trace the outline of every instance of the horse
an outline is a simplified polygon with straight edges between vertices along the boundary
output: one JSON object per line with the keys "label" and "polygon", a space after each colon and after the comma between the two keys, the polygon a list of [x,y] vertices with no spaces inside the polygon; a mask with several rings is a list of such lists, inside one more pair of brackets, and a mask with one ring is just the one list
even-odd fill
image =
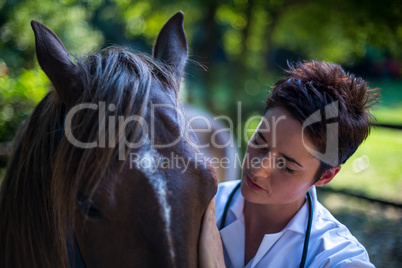
{"label": "horse", "polygon": [[54,88],[39,103],[18,133],[0,193],[0,267],[198,267],[197,247],[203,214],[216,191],[217,181],[211,165],[200,156],[196,136],[184,119],[178,96],[181,81],[188,53],[188,47],[183,25],[184,15],[180,11],[168,20],[159,33],[154,45],[152,56],[134,52],[127,48],[119,47],[108,47],[97,53],[71,60],[70,55],[59,38],[43,24],[35,21],[31,22],[35,37],[37,58],[40,66],[49,78]]}

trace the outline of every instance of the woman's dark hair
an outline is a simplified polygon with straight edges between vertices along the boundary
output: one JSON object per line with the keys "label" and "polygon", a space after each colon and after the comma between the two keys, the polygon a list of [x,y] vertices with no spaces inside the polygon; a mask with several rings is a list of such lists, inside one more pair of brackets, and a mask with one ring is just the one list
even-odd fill
{"label": "woman's dark hair", "polygon": [[[327,130],[327,123],[337,123],[338,136],[337,151],[336,157],[332,157],[328,162],[320,159],[321,167],[317,172],[318,179],[329,169],[344,163],[357,149],[370,132],[370,122],[375,120],[369,110],[377,101],[379,94],[376,89],[370,89],[364,80],[346,72],[339,65],[318,61],[305,61],[290,65],[286,71],[287,76],[276,82],[271,93],[266,102],[266,110],[275,106],[281,106],[288,110],[293,117],[303,125],[315,113],[319,111],[321,120],[312,120],[317,122],[305,125],[303,132],[315,146],[319,153],[324,154],[327,149],[327,139],[334,134]],[[336,109],[333,118],[326,118],[326,107]]]}

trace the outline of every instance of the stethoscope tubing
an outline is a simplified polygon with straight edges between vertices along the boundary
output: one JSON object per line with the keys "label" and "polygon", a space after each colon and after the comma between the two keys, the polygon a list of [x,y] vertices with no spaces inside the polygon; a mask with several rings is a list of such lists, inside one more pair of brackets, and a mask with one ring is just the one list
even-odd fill
{"label": "stethoscope tubing", "polygon": [[[307,227],[304,241],[303,250],[300,266],[298,267],[303,268],[304,268],[307,256],[308,251],[308,247],[310,238],[312,225],[313,215],[313,205],[312,198],[310,192],[307,192],[307,197],[309,205],[309,215]],[[240,181],[231,192],[225,205],[219,230],[222,230],[225,226],[226,222],[226,218],[230,204],[235,194],[240,187],[241,183],[241,181]]]}

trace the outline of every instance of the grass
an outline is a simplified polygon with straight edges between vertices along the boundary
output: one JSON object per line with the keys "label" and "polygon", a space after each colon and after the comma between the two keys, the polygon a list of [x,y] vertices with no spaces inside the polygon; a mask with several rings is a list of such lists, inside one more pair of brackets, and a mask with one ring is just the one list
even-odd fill
{"label": "grass", "polygon": [[367,139],[358,149],[355,153],[342,167],[339,173],[329,185],[330,186],[339,189],[345,189],[359,191],[371,197],[402,203],[402,196],[400,193],[402,190],[402,174],[401,170],[402,162],[401,152],[402,144],[402,131],[380,128],[375,128]]}
{"label": "grass", "polygon": [[[385,123],[389,124],[402,125],[402,104],[398,107],[394,107],[382,108],[374,110],[373,113],[379,123]],[[402,92],[402,87],[401,90]]]}
{"label": "grass", "polygon": [[376,267],[397,268],[401,267],[402,259],[402,252],[400,249],[402,245],[402,226],[400,223],[402,219],[402,215],[400,210],[389,206],[383,206],[360,199],[351,197],[346,195],[323,192],[318,189],[318,198],[323,205],[341,222],[347,226],[352,233],[366,248],[369,254],[371,260]]}

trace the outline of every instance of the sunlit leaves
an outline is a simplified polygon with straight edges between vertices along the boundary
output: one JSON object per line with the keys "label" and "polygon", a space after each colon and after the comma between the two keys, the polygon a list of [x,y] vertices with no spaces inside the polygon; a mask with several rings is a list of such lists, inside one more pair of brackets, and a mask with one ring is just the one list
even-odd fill
{"label": "sunlit leaves", "polygon": [[151,7],[148,2],[142,2],[140,1],[136,3],[127,8],[128,9],[124,12],[124,16],[126,25],[126,29],[125,33],[128,38],[132,38],[137,36],[143,34],[146,29],[146,23],[143,15],[150,11]]}
{"label": "sunlit leaves", "polygon": [[237,31],[232,29],[230,29],[225,32],[223,37],[224,47],[226,51],[229,55],[237,55],[241,53],[241,46],[242,38],[241,34]]}
{"label": "sunlit leaves", "polygon": [[[46,75],[37,67],[31,70],[23,69],[19,77],[10,77],[7,71],[0,71],[0,78],[0,141],[7,141],[13,139],[16,131],[21,121],[26,118],[35,105],[43,98],[50,88],[50,83]],[[0,70],[7,70],[7,67],[4,62],[0,62]]]}
{"label": "sunlit leaves", "polygon": [[103,34],[89,23],[94,11],[104,0],[89,0],[85,1],[65,0],[58,1],[46,0],[26,0],[24,1],[16,1],[11,5],[7,6],[7,20],[0,25],[0,69],[7,72],[0,71],[0,141],[12,140],[21,121],[25,119],[34,106],[39,102],[48,91],[50,83],[48,79],[35,63],[35,55],[34,51],[35,45],[34,36],[30,24],[30,20],[36,20],[45,24],[59,36],[69,51],[73,54],[82,54],[98,48],[103,42]]}
{"label": "sunlit leaves", "polygon": [[380,14],[390,7],[381,3],[366,3],[362,6],[355,1],[339,1],[336,3],[329,1],[309,1],[303,5],[299,5],[287,10],[281,16],[275,29],[273,39],[277,47],[287,47],[287,49],[293,50],[307,58],[313,58],[331,61],[343,64],[352,65],[355,60],[361,59],[367,56],[367,49],[370,45],[375,47],[380,50],[384,49],[392,51],[395,56],[400,55],[397,51],[396,47],[400,47],[402,39],[397,40],[397,32],[392,29],[392,25],[396,21],[391,21],[388,16],[381,18]]}
{"label": "sunlit leaves", "polygon": [[[0,0],[0,57],[9,69],[9,77],[1,81],[9,88],[15,87],[26,90],[32,102],[36,102],[42,92],[40,84],[38,93],[32,92],[38,84],[23,84],[22,77],[28,81],[39,81],[34,71],[28,75],[25,70],[29,70],[35,67],[34,41],[30,20],[35,19],[48,25],[64,42],[68,50],[75,54],[81,54],[111,44],[128,45],[149,52],[157,34],[166,20],[179,10],[185,13],[185,27],[190,49],[190,58],[201,62],[208,66],[209,72],[199,71],[191,63],[186,66],[189,73],[187,83],[192,89],[189,93],[191,101],[203,102],[215,111],[222,112],[233,107],[238,99],[249,98],[252,105],[246,109],[256,109],[255,103],[265,98],[269,84],[265,82],[279,70],[278,63],[275,58],[280,50],[286,50],[285,58],[292,54],[295,58],[305,59],[312,58],[331,61],[342,64],[352,65],[362,59],[378,60],[384,57],[386,51],[396,58],[402,58],[402,31],[400,2],[391,0],[376,1],[356,0],[306,0],[302,1],[294,0],[176,0],[172,1],[156,0],[20,0],[8,1]],[[4,118],[8,118],[12,113],[8,107]],[[191,83],[193,77],[197,86]],[[14,116],[19,110],[14,110]]]}
{"label": "sunlit leaves", "polygon": [[[104,41],[101,33],[88,23],[91,16],[90,10],[84,7],[79,5],[48,0],[30,0],[28,1],[20,1],[12,10],[9,15],[9,20],[3,25],[1,25],[1,31],[0,50],[4,47],[15,47],[19,52],[17,53],[21,56],[34,54],[34,42],[33,33],[30,24],[30,20],[37,20],[45,24],[55,32],[56,32],[61,39],[72,54],[79,54],[87,52],[97,48]],[[12,59],[9,60],[9,55],[1,51],[0,57],[6,60],[7,64],[12,67],[18,67]]]}
{"label": "sunlit leaves", "polygon": [[233,28],[239,30],[239,29],[243,29],[246,25],[247,23],[247,19],[242,13],[238,12],[235,11],[234,8],[228,5],[224,5],[220,7],[219,7],[216,13],[216,18],[218,22],[222,24],[229,25]]}
{"label": "sunlit leaves", "polygon": [[6,74],[0,77],[0,89],[1,93],[0,98],[0,104],[3,105],[17,101],[18,102],[28,102],[33,105],[40,101],[49,90],[50,86],[50,83],[46,75],[38,68],[30,70],[24,69],[21,73],[17,78],[13,78]]}

